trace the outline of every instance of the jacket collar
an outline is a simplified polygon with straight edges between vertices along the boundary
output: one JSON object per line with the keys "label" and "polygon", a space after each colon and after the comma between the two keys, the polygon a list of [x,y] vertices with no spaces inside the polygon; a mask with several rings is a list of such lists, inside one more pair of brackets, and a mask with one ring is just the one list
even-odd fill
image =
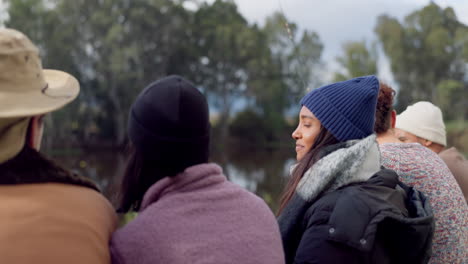
{"label": "jacket collar", "polygon": [[39,152],[26,146],[19,154],[9,161],[0,164],[0,185],[30,184],[51,183],[59,183],[76,185],[93,189],[99,192],[99,189],[94,182],[90,179],[68,171],[58,165],[44,156]]}
{"label": "jacket collar", "polygon": [[312,201],[321,194],[333,191],[345,185],[357,182],[362,182],[367,180],[378,171],[380,170],[380,153],[375,135],[371,135],[361,140],[353,140],[331,146],[324,150],[324,156],[319,160],[306,172],[296,188],[296,192],[306,201]]}

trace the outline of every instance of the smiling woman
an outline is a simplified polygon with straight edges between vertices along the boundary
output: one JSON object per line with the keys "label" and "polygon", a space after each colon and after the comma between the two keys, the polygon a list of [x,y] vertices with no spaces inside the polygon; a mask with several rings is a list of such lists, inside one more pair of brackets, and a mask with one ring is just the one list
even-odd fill
{"label": "smiling woman", "polygon": [[[293,171],[290,179],[286,187],[280,202],[280,213],[286,205],[292,198],[299,183],[304,175],[312,166],[316,162],[318,158],[319,151],[324,147],[338,143],[338,140],[328,131],[322,126],[320,122],[306,107],[302,107],[300,115],[300,123],[291,136],[296,140],[296,158],[298,162]],[[305,118],[306,122],[302,122]]]}
{"label": "smiling woman", "polygon": [[311,91],[301,101],[302,108],[299,114],[299,125],[291,135],[296,141],[297,164],[293,168],[291,177],[282,198],[278,219],[287,263],[426,263],[429,258],[429,248],[433,231],[433,217],[427,201],[422,194],[400,183],[395,172],[381,168],[379,150],[373,133],[379,82],[375,76],[365,76],[325,86]]}

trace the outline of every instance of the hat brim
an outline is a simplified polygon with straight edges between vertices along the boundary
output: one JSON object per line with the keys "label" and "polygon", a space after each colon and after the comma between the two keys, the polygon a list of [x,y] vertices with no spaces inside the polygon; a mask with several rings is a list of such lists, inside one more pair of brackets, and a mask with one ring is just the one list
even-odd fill
{"label": "hat brim", "polygon": [[47,85],[44,87],[26,92],[20,93],[9,92],[4,94],[0,93],[0,118],[35,116],[51,112],[60,108],[72,101],[78,96],[80,87],[78,81],[71,75],[65,72],[54,70],[43,70],[43,75]]}

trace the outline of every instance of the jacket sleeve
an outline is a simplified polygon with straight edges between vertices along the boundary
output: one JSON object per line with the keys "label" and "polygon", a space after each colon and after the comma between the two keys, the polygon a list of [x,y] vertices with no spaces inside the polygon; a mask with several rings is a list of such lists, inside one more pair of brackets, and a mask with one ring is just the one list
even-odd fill
{"label": "jacket sleeve", "polygon": [[318,224],[314,224],[308,225],[304,232],[299,244],[294,261],[295,264],[313,264],[317,263],[324,264],[329,264],[344,263],[351,264],[364,263],[362,253],[346,245],[328,239],[329,229],[328,224]]}

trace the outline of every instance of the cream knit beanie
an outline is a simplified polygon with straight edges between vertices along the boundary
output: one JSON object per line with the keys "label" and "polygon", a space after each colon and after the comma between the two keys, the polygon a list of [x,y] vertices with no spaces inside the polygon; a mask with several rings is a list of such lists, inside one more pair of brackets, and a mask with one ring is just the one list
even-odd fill
{"label": "cream knit beanie", "polygon": [[424,139],[446,146],[446,133],[442,113],[439,107],[436,106],[429,102],[421,101],[407,107],[407,109],[397,116],[396,123],[396,128],[406,131]]}

